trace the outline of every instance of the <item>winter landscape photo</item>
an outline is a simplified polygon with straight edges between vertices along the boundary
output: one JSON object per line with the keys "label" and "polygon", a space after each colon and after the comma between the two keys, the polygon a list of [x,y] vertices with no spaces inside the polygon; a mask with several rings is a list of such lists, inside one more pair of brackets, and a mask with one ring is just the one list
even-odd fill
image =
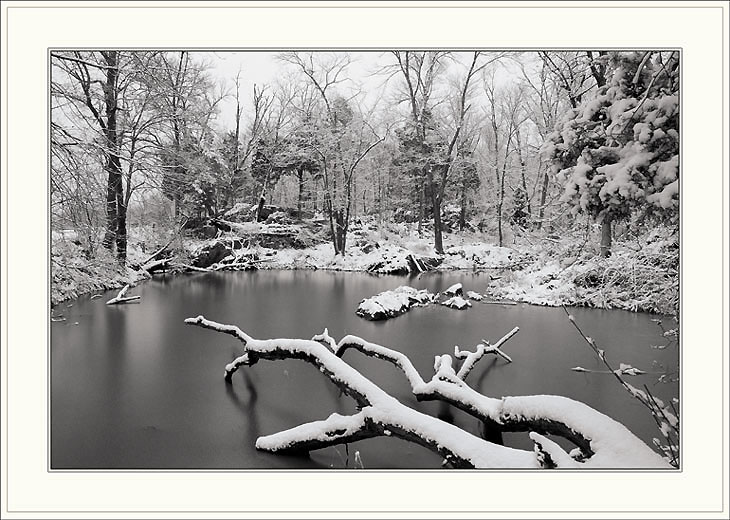
{"label": "winter landscape photo", "polygon": [[680,470],[680,50],[674,49],[448,50],[255,51],[164,49],[53,49],[49,53],[50,319],[49,370],[49,466],[51,470],[440,470],[457,469]]}

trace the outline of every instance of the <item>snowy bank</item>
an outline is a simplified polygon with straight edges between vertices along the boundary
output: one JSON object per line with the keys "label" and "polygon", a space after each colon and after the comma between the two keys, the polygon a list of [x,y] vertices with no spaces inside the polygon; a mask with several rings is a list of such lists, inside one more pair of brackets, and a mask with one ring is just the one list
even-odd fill
{"label": "snowy bank", "polygon": [[[185,238],[170,255],[163,267],[167,271],[206,271],[260,269],[301,269],[388,274],[420,273],[426,271],[469,270],[486,272],[492,277],[487,290],[465,293],[470,300],[491,302],[502,299],[549,306],[571,305],[667,313],[677,312],[679,291],[676,238],[665,230],[653,234],[642,244],[636,245],[615,241],[611,258],[603,258],[575,237],[566,237],[560,240],[523,237],[510,247],[501,247],[483,242],[481,234],[444,234],[445,254],[435,254],[430,235],[421,236],[405,224],[385,226],[377,231],[372,224],[352,231],[346,255],[335,255],[332,245],[323,239],[324,233],[313,224],[226,223],[231,231],[221,232],[217,238],[204,240]],[[56,303],[89,292],[133,284],[148,277],[143,271],[128,268],[120,270],[114,260],[102,250],[96,259],[84,261],[81,249],[60,234],[54,241],[52,251],[52,303]],[[144,243],[159,245],[150,230],[135,230],[129,237],[129,264],[139,263],[145,258]]]}
{"label": "snowy bank", "polygon": [[85,259],[81,247],[71,242],[58,240],[53,243],[51,259],[51,305],[55,306],[61,302],[78,297],[84,294],[112,289],[118,289],[128,285],[135,285],[142,281],[150,278],[150,274],[142,269],[135,269],[131,267],[121,267],[109,252],[102,252],[97,258],[89,260]]}

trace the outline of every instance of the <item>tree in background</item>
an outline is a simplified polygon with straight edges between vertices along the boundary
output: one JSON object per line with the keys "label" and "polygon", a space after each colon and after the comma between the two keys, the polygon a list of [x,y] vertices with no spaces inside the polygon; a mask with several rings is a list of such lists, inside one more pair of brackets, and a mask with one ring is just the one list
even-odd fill
{"label": "tree in background", "polygon": [[193,184],[196,174],[202,170],[201,162],[205,162],[199,155],[213,156],[213,130],[211,125],[217,114],[217,106],[224,97],[222,90],[217,90],[207,70],[209,65],[193,57],[189,51],[161,53],[150,78],[159,94],[159,101],[156,106],[163,118],[159,139],[160,143],[160,157],[162,164],[162,191],[173,203],[175,216],[181,216],[200,206],[202,199],[207,199],[206,209],[209,213],[214,205],[210,202],[211,194],[201,196],[207,189],[206,185],[212,179],[202,179],[197,184]]}
{"label": "tree in background", "polygon": [[127,239],[126,217],[127,209],[124,195],[122,161],[123,152],[122,146],[124,127],[120,122],[121,92],[132,79],[128,71],[129,56],[119,51],[56,52],[52,56],[54,76],[52,94],[74,110],[65,114],[69,121],[83,121],[83,128],[75,138],[57,122],[56,135],[61,135],[96,146],[106,175],[106,228],[102,244],[109,250],[116,248],[117,259],[123,265],[126,261]]}
{"label": "tree in background", "polygon": [[527,210],[528,203],[527,194],[521,186],[514,189],[512,202],[513,206],[512,213],[510,217],[510,222],[515,226],[521,228],[525,228],[528,222],[529,214]]}
{"label": "tree in background", "polygon": [[[393,158],[392,164],[396,169],[396,174],[407,185],[405,195],[408,208],[418,207],[418,233],[421,237],[423,230],[423,222],[428,218],[433,218],[433,207],[430,202],[432,198],[432,185],[428,181],[427,171],[439,162],[445,151],[448,144],[442,140],[433,121],[432,113],[427,109],[420,117],[421,123],[417,124],[409,120],[400,128],[396,130],[398,149]],[[405,220],[414,220],[412,216]]]}
{"label": "tree in background", "polygon": [[346,72],[351,62],[350,56],[346,54],[326,54],[290,52],[281,54],[279,58],[295,67],[319,95],[323,116],[314,119],[310,129],[314,134],[309,142],[316,155],[322,175],[325,198],[325,210],[328,216],[335,255],[344,255],[346,251],[346,240],[353,206],[355,181],[358,165],[374,148],[385,140],[385,133],[379,135],[369,120],[372,114],[368,113],[337,91],[338,85],[346,81]]}
{"label": "tree in background", "polygon": [[586,97],[559,122],[546,141],[543,150],[552,163],[553,171],[563,183],[564,191],[562,199],[572,207],[573,213],[587,213],[602,225],[601,252],[604,257],[610,255],[612,223],[640,211],[642,217],[652,217],[672,222],[678,218],[679,190],[679,60],[676,52],[647,51],[631,53],[614,53],[602,57],[601,64],[610,80],[590,97]]}
{"label": "tree in background", "polygon": [[484,76],[483,87],[488,102],[486,113],[489,123],[488,128],[491,132],[492,163],[496,184],[496,206],[498,245],[502,246],[504,242],[504,217],[503,212],[508,176],[512,171],[513,160],[519,158],[519,169],[522,179],[526,177],[518,137],[520,128],[528,118],[524,112],[524,91],[521,87],[501,88],[496,87],[494,75]]}
{"label": "tree in background", "polygon": [[418,52],[414,51],[391,51],[396,60],[395,71],[402,76],[405,86],[404,90],[409,107],[409,116],[415,130],[415,137],[423,149],[424,157],[422,169],[433,217],[434,239],[434,248],[437,254],[444,254],[441,217],[441,208],[456,152],[456,146],[463,128],[465,118],[471,107],[470,102],[472,81],[488,64],[497,59],[496,56],[486,62],[482,59],[483,52],[475,51],[471,55],[465,76],[456,89],[453,103],[455,116],[444,140],[448,143],[445,150],[434,157],[432,148],[428,146],[430,121],[433,114],[433,107],[436,102],[433,98],[438,78],[444,75],[447,61],[451,59],[450,53],[439,51]]}
{"label": "tree in background", "polygon": [[[561,95],[562,91],[557,82],[549,80],[551,72],[543,57],[539,63],[535,71],[529,70],[524,62],[516,61],[522,73],[522,81],[524,96],[524,106],[527,116],[534,127],[537,141],[533,147],[528,146],[528,157],[537,158],[537,168],[535,180],[535,187],[539,186],[539,195],[537,207],[537,215],[531,215],[531,219],[535,222],[536,229],[541,229],[547,216],[546,211],[551,201],[548,197],[553,179],[546,159],[535,152],[555,127],[560,112],[565,105]],[[528,199],[532,199],[532,194]]]}

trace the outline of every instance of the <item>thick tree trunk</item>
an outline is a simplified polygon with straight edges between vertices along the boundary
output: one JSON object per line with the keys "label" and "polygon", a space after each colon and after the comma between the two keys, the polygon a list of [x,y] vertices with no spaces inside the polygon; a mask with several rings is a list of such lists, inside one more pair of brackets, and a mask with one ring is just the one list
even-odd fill
{"label": "thick tree trunk", "polygon": [[602,257],[609,257],[611,253],[612,239],[612,235],[611,231],[612,227],[612,222],[609,217],[605,217],[601,224],[601,241],[600,248]]}
{"label": "thick tree trunk", "polygon": [[499,246],[502,247],[503,245],[502,208],[503,208],[504,196],[505,191],[504,188],[504,183],[506,172],[506,157],[500,181],[500,187],[498,203],[497,208],[498,228],[498,232]]}
{"label": "thick tree trunk", "polygon": [[111,167],[108,162],[105,166],[108,178],[107,183],[106,208],[106,214],[107,218],[105,234],[102,243],[103,247],[111,251],[113,249],[116,230],[117,212],[115,178]]}
{"label": "thick tree trunk", "polygon": [[345,255],[346,247],[346,240],[347,226],[344,209],[339,209],[335,211],[335,249],[337,254]]}
{"label": "thick tree trunk", "polygon": [[120,264],[124,265],[126,263],[127,251],[127,237],[126,214],[127,207],[124,201],[122,189],[122,181],[120,175],[117,185],[116,197],[117,207],[117,217],[116,240],[117,258]]}
{"label": "thick tree trunk", "polygon": [[265,204],[266,199],[264,193],[262,193],[259,198],[258,205],[256,211],[256,216],[255,221],[260,223],[263,219],[262,218],[263,209]]}
{"label": "thick tree trunk", "polygon": [[336,216],[334,212],[331,199],[327,191],[325,194],[325,200],[324,204],[328,218],[330,228],[330,232],[335,254],[336,255],[340,254],[339,246],[339,242],[337,232],[337,226],[335,222]]}
{"label": "thick tree trunk", "polygon": [[256,212],[254,222],[262,222],[261,214],[262,215],[264,204],[265,206],[267,188],[271,172],[270,168],[265,177],[261,191]]}
{"label": "thick tree trunk", "polygon": [[440,255],[444,253],[443,246],[442,232],[441,211],[441,200],[438,188],[434,181],[432,168],[428,167],[426,173],[427,185],[430,191],[431,205],[433,213],[434,237],[434,249],[436,253]]}
{"label": "thick tree trunk", "polygon": [[111,250],[111,239],[115,237],[117,252],[117,260],[124,265],[126,261],[126,206],[124,202],[123,183],[123,175],[119,153],[119,137],[117,133],[117,104],[118,100],[117,83],[119,71],[117,51],[109,51],[104,54],[108,67],[106,72],[105,95],[106,125],[106,141],[108,158],[107,163],[108,182],[107,189],[107,228],[104,240],[104,246]]}

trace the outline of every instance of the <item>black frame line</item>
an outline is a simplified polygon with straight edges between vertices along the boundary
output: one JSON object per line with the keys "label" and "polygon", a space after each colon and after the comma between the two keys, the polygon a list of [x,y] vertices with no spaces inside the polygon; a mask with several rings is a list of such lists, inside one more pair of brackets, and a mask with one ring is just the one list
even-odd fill
{"label": "black frame line", "polygon": [[[51,358],[50,354],[51,342],[51,328],[49,326],[47,356],[48,401],[47,406],[47,472],[52,473],[242,473],[353,473],[357,472],[378,473],[436,473],[444,471],[440,468],[420,469],[399,468],[395,469],[362,469],[338,468],[302,469],[298,468],[286,469],[273,468],[269,469],[226,469],[204,468],[169,469],[161,468],[147,469],[137,468],[115,469],[53,469],[50,464],[51,450]],[[298,51],[328,52],[384,52],[393,48],[387,47],[365,47],[361,48],[345,47],[304,47],[300,48],[268,47],[185,47],[160,47],[51,47],[47,48],[48,78],[50,82],[52,55],[54,51],[101,50],[142,51],[162,50],[169,51],[240,53]],[[559,473],[613,473],[620,472],[661,474],[666,473],[682,473],[683,433],[683,422],[680,420],[680,469],[633,469],[611,468],[561,469]],[[565,51],[586,50],[582,47],[538,47],[450,47],[397,47],[404,50],[417,50],[472,51],[476,50],[513,51],[546,50]],[[590,47],[590,50],[640,51],[650,50],[678,51],[680,55],[680,136],[683,135],[682,115],[683,69],[683,59],[684,53],[682,47]],[[679,346],[680,368],[680,418],[682,413],[682,395],[684,386],[681,379],[683,356],[681,297],[682,287],[681,233],[682,211],[682,188],[681,175],[683,171],[682,152],[682,139],[680,139],[680,200],[680,330]],[[526,469],[510,469],[477,468],[473,469],[450,469],[451,472],[476,473],[544,473],[544,470]],[[50,301],[51,281],[50,261],[47,274],[48,282],[48,323],[52,314]],[[50,143],[51,94],[49,89],[47,102],[48,106],[47,144]],[[51,237],[51,217],[49,212],[47,241],[50,255]],[[48,157],[48,207],[50,207],[50,153]]]}

